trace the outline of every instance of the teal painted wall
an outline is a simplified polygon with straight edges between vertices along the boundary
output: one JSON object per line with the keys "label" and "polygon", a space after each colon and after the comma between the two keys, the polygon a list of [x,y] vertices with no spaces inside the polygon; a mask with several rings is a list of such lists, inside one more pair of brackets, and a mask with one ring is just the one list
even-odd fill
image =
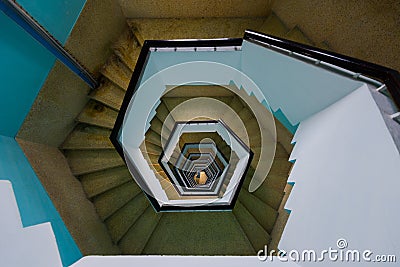
{"label": "teal painted wall", "polygon": [[51,222],[52,227],[55,234],[60,255],[64,266],[68,266],[82,257],[81,253],[67,229],[65,225],[35,173],[20,147],[13,137],[0,136],[0,180],[8,180],[12,182],[13,187],[22,221],[24,227],[30,226],[46,222]]}
{"label": "teal painted wall", "polygon": [[[14,138],[28,113],[48,74],[55,62],[55,57],[44,48],[12,20],[0,11],[0,89],[0,179],[10,180],[13,185],[22,220],[24,227],[50,221],[55,234],[61,257],[64,266],[68,266],[77,260],[82,256],[79,250],[46,192]],[[66,41],[86,1],[82,0],[67,1],[63,0],[21,0],[17,2],[26,10],[56,38],[62,43]]]}
{"label": "teal painted wall", "polygon": [[[55,57],[46,50],[28,34],[2,12],[0,10],[0,71],[1,75],[0,90],[0,119],[1,123],[0,130],[0,134],[7,136],[14,137],[17,133],[32,105],[45,80],[55,61]],[[85,3],[85,0],[66,1],[60,0],[20,0],[19,3],[40,23],[52,34],[60,41],[64,43],[69,35]]]}

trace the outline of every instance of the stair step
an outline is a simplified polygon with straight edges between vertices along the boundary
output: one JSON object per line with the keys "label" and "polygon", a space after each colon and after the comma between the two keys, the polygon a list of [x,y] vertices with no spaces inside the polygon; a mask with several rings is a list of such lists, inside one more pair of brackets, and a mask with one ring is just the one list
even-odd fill
{"label": "stair step", "polygon": [[79,178],[88,198],[92,198],[98,195],[129,181],[133,180],[129,171],[125,166],[120,167],[112,168],[105,170],[84,175]]}
{"label": "stair step", "polygon": [[275,13],[271,13],[260,28],[259,29],[260,32],[278,37],[284,37],[288,31],[288,29],[281,20]]}
{"label": "stair step", "polygon": [[130,181],[123,184],[110,190],[109,190],[102,194],[97,196],[92,200],[96,208],[97,212],[102,220],[106,219],[126,204],[137,195],[142,192],[141,190],[134,181]]}
{"label": "stair step", "polygon": [[309,45],[314,45],[312,41],[302,32],[298,26],[296,26],[293,28],[287,33],[286,38],[287,39],[304,44]]}
{"label": "stair step", "polygon": [[85,123],[79,123],[75,128],[74,130],[87,133],[90,134],[101,135],[106,137],[109,138],[109,135],[110,137],[112,131],[109,129],[92,125],[89,125]]}
{"label": "stair step", "polygon": [[156,111],[156,116],[160,121],[164,123],[166,127],[170,130],[172,130],[175,124],[175,120],[171,117],[173,116],[167,116],[171,113],[170,112],[164,103],[165,102],[161,102]]}
{"label": "stair step", "polygon": [[265,186],[274,190],[278,192],[283,192],[287,183],[288,176],[282,176],[278,175],[268,174],[268,175],[264,181],[263,183],[264,185],[262,186]]}
{"label": "stair step", "polygon": [[289,160],[289,156],[290,156],[287,152],[286,150],[281,143],[277,142],[276,145],[275,154],[274,158],[281,158],[286,160],[287,161]]}
{"label": "stair step", "polygon": [[90,94],[90,97],[95,100],[115,110],[119,110],[122,104],[125,95],[125,91],[118,86],[108,80],[106,80],[97,89]]}
{"label": "stair step", "polygon": [[157,155],[161,155],[162,151],[162,149],[161,147],[150,142],[146,142],[146,140],[143,145],[140,146],[141,151],[145,153],[151,153]]}
{"label": "stair step", "polygon": [[64,142],[61,147],[63,149],[82,149],[80,150],[89,149],[110,149],[114,148],[114,147],[110,140],[107,136],[88,133],[75,130],[67,137],[67,138]]}
{"label": "stair step", "polygon": [[292,163],[288,161],[284,158],[274,158],[269,174],[281,176],[288,177],[290,169],[291,169]]}
{"label": "stair step", "polygon": [[127,89],[132,75],[132,71],[114,54],[109,59],[106,64],[100,71],[101,73],[111,81],[125,90]]}
{"label": "stair step", "polygon": [[266,186],[260,186],[256,191],[251,194],[255,196],[263,202],[267,204],[271,207],[277,211],[283,198],[284,194],[283,192],[279,192],[272,188],[270,188]]}
{"label": "stair step", "polygon": [[229,104],[229,108],[230,107],[237,113],[238,113],[244,109],[242,108],[245,108],[242,101],[241,101],[239,97],[236,96],[234,97],[233,98]]}
{"label": "stair step", "polygon": [[167,128],[166,125],[163,127],[163,123],[159,118],[155,117],[151,120],[150,125],[151,125],[150,128],[161,136],[165,139],[167,140],[171,132],[170,129]]}
{"label": "stair step", "polygon": [[275,124],[276,130],[277,140],[284,148],[289,155],[293,149],[293,144],[292,146],[291,142],[293,138],[293,134],[288,131],[276,118],[275,120]]}
{"label": "stair step", "polygon": [[125,205],[107,219],[105,222],[114,243],[118,243],[121,239],[126,233],[129,229],[143,213],[149,205],[147,198],[142,194],[138,194],[131,200]]}
{"label": "stair step", "polygon": [[124,165],[124,162],[118,153],[113,149],[108,149],[106,150],[67,150],[65,154],[72,172],[75,176],[103,170],[105,169]]}
{"label": "stair step", "polygon": [[[160,147],[162,147],[161,138],[161,136],[153,130],[151,128],[146,132],[145,137],[146,142],[149,142],[154,144]],[[164,141],[165,143],[165,140]]]}
{"label": "stair step", "polygon": [[277,211],[267,204],[263,202],[255,196],[251,194],[246,190],[241,190],[239,196],[239,200],[244,206],[252,215],[257,221],[269,234],[271,233],[276,220],[278,214]]}
{"label": "stair step", "polygon": [[324,41],[320,42],[317,46],[317,47],[328,51],[332,51],[332,49],[328,43],[327,41]]}
{"label": "stair step", "polygon": [[238,114],[240,118],[241,118],[244,123],[247,121],[255,118],[252,112],[246,107],[244,107]]}
{"label": "stair step", "polygon": [[103,105],[95,101],[89,101],[89,102],[81,113],[77,119],[79,122],[84,123],[109,129],[113,129],[116,118],[117,118],[118,112]]}
{"label": "stair step", "polygon": [[121,36],[117,42],[113,45],[114,52],[125,65],[133,72],[134,69],[141,50],[141,47],[131,30],[126,30]]}
{"label": "stair step", "polygon": [[135,223],[134,223],[128,231],[122,238],[119,244],[119,246],[123,254],[132,255],[136,255],[141,254],[144,248],[147,243],[160,220],[163,214],[159,213],[156,213],[150,205]]}
{"label": "stair step", "polygon": [[254,250],[234,216],[232,212],[177,212],[175,213],[164,213],[159,223],[145,247],[142,253],[148,255],[229,255],[256,255]]}
{"label": "stair step", "polygon": [[135,37],[138,42],[140,46],[143,46],[145,41],[144,37],[143,37],[138,28],[134,23],[131,23],[128,21],[129,26],[131,30],[131,31]]}
{"label": "stair step", "polygon": [[247,237],[256,251],[263,249],[265,245],[268,245],[271,240],[271,237],[244,206],[240,201],[237,201],[233,210],[235,216],[242,228]]}

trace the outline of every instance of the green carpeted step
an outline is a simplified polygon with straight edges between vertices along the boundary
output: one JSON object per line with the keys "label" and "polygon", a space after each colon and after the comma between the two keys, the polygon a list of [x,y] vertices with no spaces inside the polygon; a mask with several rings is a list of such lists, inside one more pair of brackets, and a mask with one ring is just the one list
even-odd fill
{"label": "green carpeted step", "polygon": [[114,52],[123,63],[132,71],[134,70],[135,66],[141,50],[141,46],[140,45],[136,39],[133,33],[130,29],[127,29],[121,36],[118,40],[113,46]]}
{"label": "green carpeted step", "polygon": [[116,118],[117,118],[118,112],[112,109],[107,107],[102,104],[92,100],[88,102],[88,103],[84,109],[77,118],[77,121],[84,123],[109,129],[113,129]]}
{"label": "green carpeted step", "polygon": [[286,150],[281,143],[277,142],[276,145],[275,154],[275,158],[279,158],[286,159],[287,161],[289,160],[289,156],[290,156],[287,152]]}
{"label": "green carpeted step", "polygon": [[244,206],[252,215],[263,228],[270,234],[276,221],[277,214],[277,210],[276,210],[267,204],[262,201],[252,194],[251,194],[246,190],[242,190],[239,194],[239,200]]}
{"label": "green carpeted step", "polygon": [[103,79],[106,80],[95,90],[90,94],[91,99],[93,99],[113,109],[118,110],[119,110],[122,104],[125,95],[125,91],[120,87],[111,82],[107,79]]}
{"label": "green carpeted step", "polygon": [[272,35],[278,37],[284,37],[288,31],[288,29],[280,19],[275,13],[271,13],[260,28],[257,30],[259,31],[266,34]]}
{"label": "green carpeted step", "polygon": [[92,198],[106,191],[116,187],[129,181],[133,180],[130,173],[126,166],[120,166],[122,167],[111,168],[101,171],[95,172],[80,176],[79,178],[88,198]]}
{"label": "green carpeted step", "polygon": [[245,207],[238,201],[237,201],[233,210],[235,216],[253,247],[255,251],[259,251],[261,249],[270,242],[271,238],[270,236]]}
{"label": "green carpeted step", "polygon": [[124,162],[118,153],[113,149],[108,149],[106,150],[67,150],[65,153],[71,170],[74,175],[81,175],[102,170],[109,168],[120,166],[124,166]]}
{"label": "green carpeted step", "polygon": [[255,251],[234,216],[232,212],[179,212],[175,213],[164,213],[157,227],[143,250],[143,254],[152,255],[248,255],[255,255]]}
{"label": "green carpeted step", "polygon": [[103,135],[93,134],[76,130],[74,130],[66,139],[63,144],[62,143],[61,149],[82,149],[80,150],[89,149],[110,149],[114,148],[114,147],[109,138],[109,137]]}
{"label": "green carpeted step", "polygon": [[283,192],[279,192],[272,188],[267,187],[261,185],[256,191],[251,194],[255,196],[258,198],[258,199],[267,204],[271,207],[277,211],[279,207],[283,198],[284,194]]}
{"label": "green carpeted step", "polygon": [[162,217],[162,213],[156,213],[150,205],[134,224],[130,228],[127,233],[123,236],[119,243],[119,246],[123,254],[134,255],[141,254],[144,248],[151,236],[154,230],[159,222],[161,217]]}
{"label": "green carpeted step", "polygon": [[106,219],[105,223],[108,229],[112,239],[114,243],[118,243],[119,241],[129,229],[142,214],[146,209],[149,205],[149,201],[147,199],[144,194],[138,194],[131,200],[108,218]]}
{"label": "green carpeted step", "polygon": [[101,73],[111,81],[122,88],[122,89],[126,90],[129,84],[132,74],[132,70],[130,70],[114,53],[108,60],[104,67],[100,70]]}
{"label": "green carpeted step", "polygon": [[290,163],[286,158],[280,158],[276,157],[273,162],[269,173],[275,175],[279,175],[288,177],[288,175],[292,165],[291,161]]}
{"label": "green carpeted step", "polygon": [[309,45],[314,45],[312,41],[302,32],[298,26],[296,26],[290,30],[286,35],[286,39],[287,39],[304,44]]}
{"label": "green carpeted step", "polygon": [[130,181],[105,192],[97,196],[92,200],[96,208],[97,212],[102,220],[104,220],[110,216],[126,204],[137,195],[142,192],[141,190],[134,181]]}
{"label": "green carpeted step", "polygon": [[229,104],[230,107],[237,113],[238,113],[243,110],[244,106],[242,101],[241,101],[239,97],[235,96],[235,98],[234,96]]}
{"label": "green carpeted step", "polygon": [[241,118],[243,122],[245,122],[249,120],[254,118],[254,116],[252,112],[246,107],[247,108],[243,108],[238,114],[240,118]]}
{"label": "green carpeted step", "polygon": [[291,143],[291,142],[293,138],[293,134],[288,131],[276,118],[275,120],[275,124],[276,130],[277,140],[284,148],[288,154],[290,154],[293,148],[293,146]]}

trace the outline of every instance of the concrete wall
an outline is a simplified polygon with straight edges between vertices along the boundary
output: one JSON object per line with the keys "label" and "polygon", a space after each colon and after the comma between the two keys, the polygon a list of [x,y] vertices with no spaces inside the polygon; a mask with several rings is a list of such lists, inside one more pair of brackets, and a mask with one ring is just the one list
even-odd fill
{"label": "concrete wall", "polygon": [[285,23],[290,28],[298,24],[303,32],[313,40],[316,44],[326,40],[333,51],[369,61],[396,69],[400,71],[400,55],[398,47],[398,40],[400,40],[400,32],[399,28],[400,22],[400,2],[396,0],[376,1],[364,1],[350,0],[346,1],[292,0],[281,0],[274,1],[273,10]]}
{"label": "concrete wall", "polygon": [[[400,184],[399,175],[400,155],[366,84],[346,97],[301,123],[294,138],[296,143],[290,159],[296,161],[288,180],[295,183],[286,206],[291,212],[278,248],[288,251],[295,249],[301,251],[305,249],[314,249],[319,254],[322,250],[331,248],[338,249],[336,241],[341,238],[347,239],[348,249],[371,250],[374,256],[378,254],[397,254],[400,249],[400,233],[398,229],[400,217],[397,211],[400,198],[398,191]],[[327,261],[322,266],[328,266],[335,263]]]}
{"label": "concrete wall", "polygon": [[183,1],[177,0],[148,1],[134,0],[118,0],[126,17],[129,18],[176,18],[227,17],[264,17],[268,15],[271,7],[272,0],[255,0],[251,1],[251,5],[248,1],[238,0],[200,1],[188,0]]}

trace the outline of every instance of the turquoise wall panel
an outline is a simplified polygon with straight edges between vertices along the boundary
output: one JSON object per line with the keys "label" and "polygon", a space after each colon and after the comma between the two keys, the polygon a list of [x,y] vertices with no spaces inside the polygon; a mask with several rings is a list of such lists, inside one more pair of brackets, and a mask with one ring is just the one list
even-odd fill
{"label": "turquoise wall panel", "polygon": [[18,0],[17,2],[32,16],[48,31],[58,40],[62,43],[66,41],[82,9],[86,1],[87,0],[74,0],[70,1],[56,0]]}
{"label": "turquoise wall panel", "polygon": [[[1,75],[0,90],[0,117],[1,123],[0,130],[0,134],[12,137],[16,135],[31,107],[47,76],[55,61],[55,57],[45,49],[19,26],[2,12],[0,10],[0,71]],[[18,2],[40,23],[45,27],[58,39],[62,42],[66,40],[85,3],[85,0],[70,1],[56,0],[22,0]]]}
{"label": "turquoise wall panel", "polygon": [[0,180],[8,180],[12,182],[13,187],[21,217],[22,221],[24,227],[30,226],[46,222],[51,222],[52,227],[55,234],[60,255],[64,266],[68,266],[82,257],[78,248],[49,197],[17,142],[11,137],[0,136]]}

